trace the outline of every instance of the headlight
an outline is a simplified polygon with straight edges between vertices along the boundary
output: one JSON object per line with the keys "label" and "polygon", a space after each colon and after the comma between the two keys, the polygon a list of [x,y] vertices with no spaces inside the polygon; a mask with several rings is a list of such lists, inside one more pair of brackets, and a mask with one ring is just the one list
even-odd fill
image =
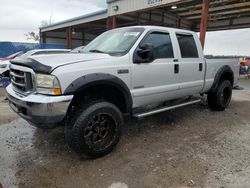
{"label": "headlight", "polygon": [[36,74],[36,82],[37,92],[42,94],[55,95],[60,95],[62,94],[60,85],[58,79],[57,80],[56,76],[43,74]]}
{"label": "headlight", "polygon": [[0,64],[0,68],[6,68],[7,66],[7,64]]}

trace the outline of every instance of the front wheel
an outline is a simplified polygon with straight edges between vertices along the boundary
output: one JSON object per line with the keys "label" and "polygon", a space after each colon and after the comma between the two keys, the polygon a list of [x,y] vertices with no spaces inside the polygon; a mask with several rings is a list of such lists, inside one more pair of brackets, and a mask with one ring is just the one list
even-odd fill
{"label": "front wheel", "polygon": [[121,128],[123,121],[122,115],[118,108],[114,105],[108,102],[104,101],[94,101],[87,103],[80,106],[70,115],[66,123],[65,130],[65,137],[68,144],[75,152],[88,158],[97,158],[105,155],[112,151],[119,141],[121,136]]}
{"label": "front wheel", "polygon": [[226,109],[229,104],[231,100],[232,94],[232,86],[230,82],[231,81],[225,80],[221,82],[215,92],[208,93],[207,100],[208,98],[208,104],[211,110],[222,111]]}

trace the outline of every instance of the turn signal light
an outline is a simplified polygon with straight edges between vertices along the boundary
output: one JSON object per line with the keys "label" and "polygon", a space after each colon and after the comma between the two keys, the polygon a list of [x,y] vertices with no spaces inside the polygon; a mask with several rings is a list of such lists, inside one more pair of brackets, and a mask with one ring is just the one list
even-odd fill
{"label": "turn signal light", "polygon": [[56,88],[58,89],[53,89],[53,94],[56,95],[61,95],[62,93],[60,88]]}

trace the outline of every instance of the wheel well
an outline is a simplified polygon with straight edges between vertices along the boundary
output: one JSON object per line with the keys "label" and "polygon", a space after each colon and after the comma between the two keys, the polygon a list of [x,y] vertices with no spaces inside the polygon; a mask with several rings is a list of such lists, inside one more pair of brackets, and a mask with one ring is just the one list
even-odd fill
{"label": "wheel well", "polygon": [[207,93],[211,93],[215,92],[218,87],[223,80],[229,80],[232,86],[233,86],[234,82],[234,74],[230,67],[228,66],[224,66],[222,67],[221,67],[219,71],[217,73],[215,77],[214,82],[211,88]]}
{"label": "wheel well", "polygon": [[126,97],[122,91],[116,87],[112,85],[104,84],[97,84],[99,85],[95,85],[87,87],[83,89],[75,94],[70,106],[70,108],[77,106],[82,103],[91,100],[98,99],[102,99],[107,101],[115,105],[119,108],[122,113],[127,113],[130,111],[130,107],[126,98]]}
{"label": "wheel well", "polygon": [[233,86],[234,80],[234,75],[233,77],[232,73],[228,72],[224,72],[226,73],[223,73],[220,79],[220,82],[224,80],[229,80],[232,86]]}

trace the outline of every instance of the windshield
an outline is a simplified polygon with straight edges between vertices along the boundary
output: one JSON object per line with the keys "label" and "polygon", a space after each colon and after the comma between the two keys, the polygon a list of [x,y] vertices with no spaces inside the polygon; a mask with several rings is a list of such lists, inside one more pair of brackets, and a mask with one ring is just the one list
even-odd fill
{"label": "windshield", "polygon": [[121,29],[117,29],[106,32],[101,35],[94,40],[83,49],[83,52],[86,53],[92,52],[99,53],[106,53],[112,55],[123,55],[127,53],[139,37],[144,30],[143,28],[119,28]]}

